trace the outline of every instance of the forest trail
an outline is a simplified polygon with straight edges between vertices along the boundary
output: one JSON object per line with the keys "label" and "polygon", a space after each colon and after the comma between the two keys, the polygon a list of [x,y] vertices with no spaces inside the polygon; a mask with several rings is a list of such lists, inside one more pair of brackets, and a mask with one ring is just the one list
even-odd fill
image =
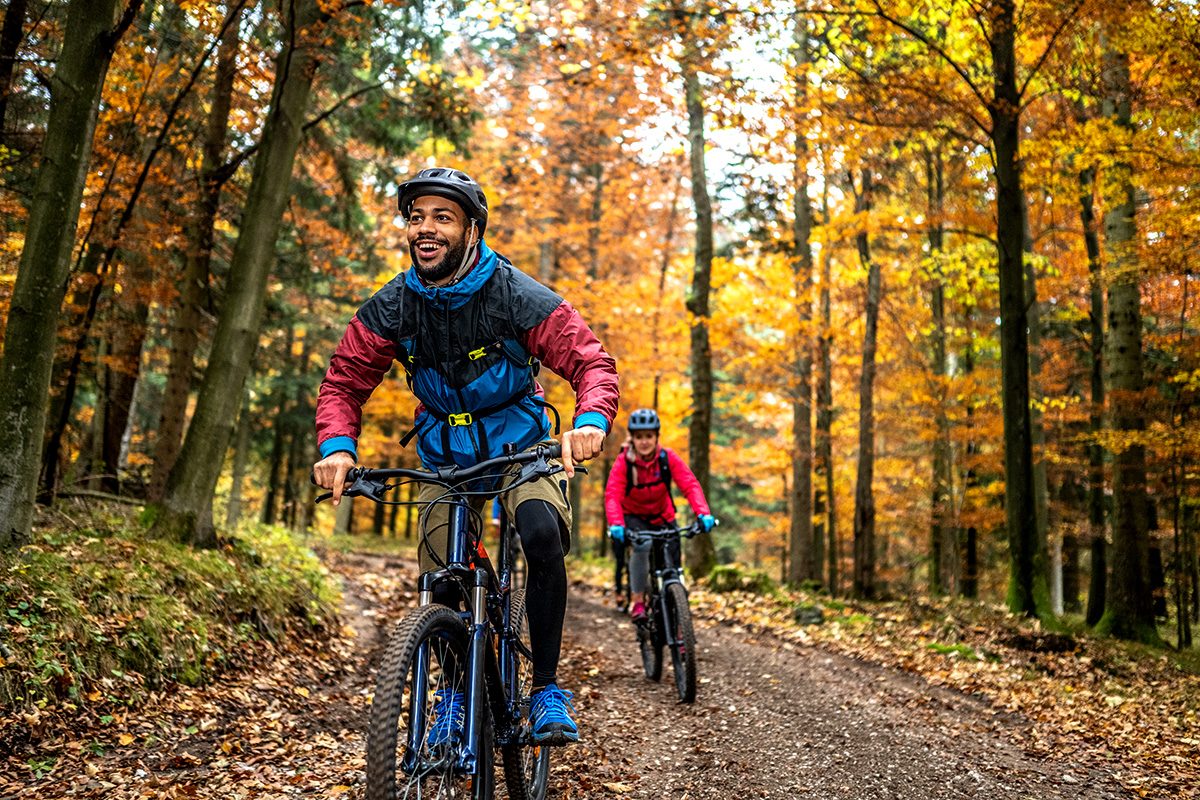
{"label": "forest trail", "polygon": [[[1078,762],[1049,762],[1020,749],[1021,720],[993,713],[978,699],[929,685],[918,677],[880,668],[817,649],[753,637],[740,629],[697,620],[700,686],[695,706],[677,704],[668,663],[661,685],[644,680],[630,625],[587,586],[572,586],[561,683],[575,692],[583,742],[555,753],[553,798],[892,798],[920,800],[947,798],[1121,798],[1129,796],[1104,767]],[[0,798],[112,798],[360,798],[363,794],[363,736],[383,631],[413,603],[413,565],[393,558],[355,554],[329,557],[330,566],[345,578],[345,624],[320,653],[308,650],[283,655],[256,671],[230,677],[204,689],[183,688],[163,695],[107,725],[79,731],[75,737],[45,743],[42,754],[0,762]]]}

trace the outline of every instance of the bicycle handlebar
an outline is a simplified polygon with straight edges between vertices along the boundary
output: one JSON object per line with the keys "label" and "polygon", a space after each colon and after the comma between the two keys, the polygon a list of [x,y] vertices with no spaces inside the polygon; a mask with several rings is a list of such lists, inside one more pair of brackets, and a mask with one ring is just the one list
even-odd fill
{"label": "bicycle handlebar", "polygon": [[632,539],[668,539],[678,536],[689,539],[706,532],[701,522],[697,520],[692,523],[683,527],[627,531],[626,536]]}
{"label": "bicycle handlebar", "polygon": [[[387,484],[390,479],[399,478],[440,484],[450,489],[474,479],[486,476],[495,468],[516,465],[528,465],[523,469],[521,477],[507,488],[527,482],[533,478],[552,475],[563,470],[562,465],[549,465],[549,459],[561,458],[561,446],[557,444],[545,445],[537,445],[525,451],[506,453],[480,462],[469,467],[451,466],[439,467],[434,471],[400,468],[384,468],[374,469],[363,467],[352,468],[346,475],[343,496],[362,496],[375,501],[380,501],[384,492],[394,487]],[[332,497],[332,491],[316,497],[315,502],[322,502]],[[577,472],[587,473],[586,468],[576,467]],[[310,482],[315,483],[315,476],[310,472]]]}

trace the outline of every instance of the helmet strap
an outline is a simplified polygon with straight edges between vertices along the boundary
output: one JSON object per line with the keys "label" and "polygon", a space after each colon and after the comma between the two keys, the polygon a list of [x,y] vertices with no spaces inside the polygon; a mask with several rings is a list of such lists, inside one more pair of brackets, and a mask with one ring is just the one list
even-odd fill
{"label": "helmet strap", "polygon": [[470,226],[465,234],[470,242],[464,251],[463,259],[455,273],[451,281],[446,284],[447,286],[455,284],[462,280],[470,271],[471,267],[473,267],[478,249],[479,242],[476,233],[476,221],[472,218],[470,221]]}

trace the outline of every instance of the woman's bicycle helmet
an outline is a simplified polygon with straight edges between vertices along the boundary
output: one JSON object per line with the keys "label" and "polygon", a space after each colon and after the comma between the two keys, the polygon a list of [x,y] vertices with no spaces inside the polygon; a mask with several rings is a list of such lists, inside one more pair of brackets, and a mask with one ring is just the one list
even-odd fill
{"label": "woman's bicycle helmet", "polygon": [[656,411],[652,409],[638,409],[631,413],[628,424],[628,429],[630,432],[639,431],[651,431],[658,432],[661,427],[660,419]]}
{"label": "woman's bicycle helmet", "polygon": [[435,167],[420,171],[415,177],[400,184],[398,191],[398,210],[407,219],[414,201],[421,196],[432,195],[450,199],[462,207],[468,218],[476,221],[480,237],[482,237],[488,221],[488,208],[487,199],[480,185],[473,179],[462,171],[447,168]]}

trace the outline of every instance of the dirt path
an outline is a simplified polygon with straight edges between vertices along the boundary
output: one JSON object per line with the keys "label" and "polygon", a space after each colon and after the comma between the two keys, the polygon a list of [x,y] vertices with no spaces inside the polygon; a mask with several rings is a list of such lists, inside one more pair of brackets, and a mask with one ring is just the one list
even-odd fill
{"label": "dirt path", "polygon": [[736,629],[697,621],[699,692],[694,706],[677,704],[669,664],[660,685],[645,680],[630,627],[593,593],[576,591],[572,597],[565,683],[578,690],[585,743],[565,754],[556,785],[584,790],[563,796],[654,798],[899,798],[917,800],[949,798],[1122,798],[1130,796],[1101,769],[1082,764],[1047,763],[1022,751],[1015,743],[1023,730],[1020,720],[994,715],[983,703],[965,695],[931,686],[916,676],[878,668],[831,653],[773,640],[762,641]]}
{"label": "dirt path", "polygon": [[[554,798],[912,798],[1123,798],[1128,796],[1105,771],[1078,763],[1045,763],[1020,749],[1021,721],[999,716],[967,696],[929,686],[913,676],[877,668],[825,652],[774,641],[757,641],[730,627],[698,623],[700,694],[694,706],[676,704],[668,665],[661,685],[644,680],[629,624],[585,587],[572,588],[561,684],[575,691],[584,742],[555,753]],[[381,557],[356,555],[333,558],[332,566],[346,578],[346,626],[322,648],[282,655],[256,672],[233,677],[206,689],[177,689],[116,720],[0,762],[0,798],[112,798],[362,798],[363,736],[382,632],[413,603],[411,565]],[[51,771],[34,780],[35,765]]]}

